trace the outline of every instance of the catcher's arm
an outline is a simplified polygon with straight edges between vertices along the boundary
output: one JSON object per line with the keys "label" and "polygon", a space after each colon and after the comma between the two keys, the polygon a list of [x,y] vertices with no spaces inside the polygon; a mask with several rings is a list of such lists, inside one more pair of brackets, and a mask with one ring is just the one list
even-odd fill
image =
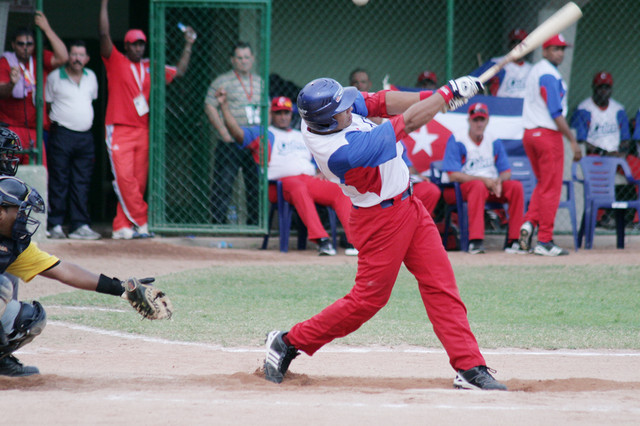
{"label": "catcher's arm", "polygon": [[170,319],[173,311],[171,302],[164,292],[159,290],[151,284],[155,279],[147,278],[142,279],[130,278],[124,282],[116,278],[110,278],[104,275],[98,275],[72,263],[60,261],[52,267],[40,273],[40,275],[57,280],[67,285],[80,289],[119,296],[129,301],[133,308],[145,318],[152,319]]}

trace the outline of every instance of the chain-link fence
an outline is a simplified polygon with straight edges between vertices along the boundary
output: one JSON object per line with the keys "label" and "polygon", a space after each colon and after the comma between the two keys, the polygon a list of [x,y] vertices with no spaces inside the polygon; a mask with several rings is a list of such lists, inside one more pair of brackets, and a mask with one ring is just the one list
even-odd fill
{"label": "chain-link fence", "polygon": [[[160,61],[175,62],[180,49],[179,21],[192,26],[199,33],[189,70],[184,78],[168,86],[154,86],[155,99],[165,99],[152,116],[151,221],[155,229],[175,229],[241,231],[263,229],[266,212],[265,179],[259,178],[258,209],[252,207],[252,198],[247,196],[247,186],[251,184],[244,170],[237,173],[230,202],[211,206],[217,141],[214,129],[205,114],[203,106],[208,86],[214,77],[230,69],[229,58],[234,41],[243,39],[253,44],[256,57],[256,72],[265,79],[264,92],[260,103],[262,119],[266,121],[267,89],[270,96],[283,95],[295,98],[299,89],[315,77],[330,76],[347,85],[351,70],[362,68],[368,71],[374,91],[382,89],[384,78],[390,85],[415,88],[419,74],[426,70],[435,72],[439,85],[452,78],[469,73],[491,58],[505,54],[509,47],[509,33],[517,27],[529,32],[567,2],[563,0],[528,0],[515,2],[510,0],[370,0],[367,5],[358,7],[350,0],[275,0],[271,1],[200,2],[152,1],[153,56]],[[559,70],[568,84],[569,119],[579,103],[592,95],[592,80],[595,73],[604,70],[614,75],[613,98],[625,106],[632,133],[640,100],[633,88],[639,84],[635,55],[637,27],[640,20],[640,3],[633,0],[577,1],[585,17],[562,33],[571,45]],[[557,230],[570,231],[569,219],[562,210],[558,213]],[[579,220],[582,214],[582,187],[576,187]],[[570,152],[566,150],[565,179],[570,179]],[[542,57],[538,48],[527,59],[534,63]],[[629,187],[620,189],[628,196],[634,193]],[[214,219],[216,208],[224,220]],[[258,210],[261,219],[251,218]]]}

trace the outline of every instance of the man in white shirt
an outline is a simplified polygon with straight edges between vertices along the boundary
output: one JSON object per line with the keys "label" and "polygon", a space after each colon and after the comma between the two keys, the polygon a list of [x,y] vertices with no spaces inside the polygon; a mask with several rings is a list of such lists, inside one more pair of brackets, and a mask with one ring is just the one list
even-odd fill
{"label": "man in white shirt", "polygon": [[91,131],[94,115],[92,103],[98,96],[98,84],[94,72],[84,67],[89,62],[85,42],[78,40],[70,45],[69,61],[66,65],[55,70],[49,76],[46,88],[46,98],[50,107],[51,129],[48,147],[48,164],[49,180],[48,185],[49,203],[48,226],[50,238],[67,238],[62,228],[67,212],[67,201],[69,200],[70,233],[68,237],[73,239],[94,240],[101,238],[100,234],[89,228],[88,200],[89,188],[94,165],[94,143]]}

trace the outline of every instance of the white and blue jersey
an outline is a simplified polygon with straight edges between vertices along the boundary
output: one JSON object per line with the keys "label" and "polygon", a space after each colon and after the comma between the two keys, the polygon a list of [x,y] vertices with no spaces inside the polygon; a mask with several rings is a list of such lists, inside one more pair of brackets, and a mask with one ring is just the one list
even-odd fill
{"label": "white and blue jersey", "polygon": [[[313,176],[316,172],[316,167],[312,157],[303,140],[301,132],[294,129],[279,129],[269,125],[268,132],[268,159],[267,176],[269,180],[276,180],[285,177],[303,175],[308,175]],[[254,154],[254,160],[259,164],[259,143],[262,130],[261,126],[253,126],[251,127],[243,127],[244,135],[242,146],[252,150]]]}
{"label": "white and blue jersey", "polygon": [[448,172],[461,172],[468,175],[495,179],[501,173],[510,169],[510,164],[505,150],[501,140],[486,131],[480,144],[476,144],[470,137],[467,132],[460,133],[451,135],[447,143],[443,161],[442,170]]}
{"label": "white and blue jersey", "polygon": [[542,59],[532,67],[528,77],[523,104],[523,123],[525,129],[545,128],[558,131],[558,129],[554,119],[561,115],[566,117],[567,111],[567,88],[556,66],[546,59]]}
{"label": "white and blue jersey", "polygon": [[[491,92],[494,96],[515,98],[523,98],[525,93],[527,78],[532,68],[532,64],[526,61],[520,62],[512,62],[508,63],[496,74],[495,78],[497,82],[497,88],[493,87],[493,79],[490,80],[490,88]],[[471,75],[478,77],[483,73],[494,65],[500,62],[505,57],[496,57],[492,58],[480,67],[472,72]]]}
{"label": "white and blue jersey", "polygon": [[576,138],[580,141],[587,141],[592,145],[609,152],[618,151],[620,142],[621,141],[630,139],[629,123],[623,106],[611,98],[607,107],[603,109],[596,105],[591,97],[589,97],[579,104],[572,117],[571,126],[576,129]]}
{"label": "white and blue jersey", "polygon": [[401,115],[395,117],[379,126],[364,117],[370,116],[385,116],[384,91],[373,94],[360,93],[353,105],[351,125],[337,133],[325,134],[316,134],[309,131],[303,120],[302,131],[305,143],[313,155],[318,166],[327,179],[340,185],[344,193],[349,197],[354,205],[360,207],[370,207],[401,194],[409,186],[409,170],[402,157],[404,148],[400,140],[407,136],[404,130],[404,121]]}

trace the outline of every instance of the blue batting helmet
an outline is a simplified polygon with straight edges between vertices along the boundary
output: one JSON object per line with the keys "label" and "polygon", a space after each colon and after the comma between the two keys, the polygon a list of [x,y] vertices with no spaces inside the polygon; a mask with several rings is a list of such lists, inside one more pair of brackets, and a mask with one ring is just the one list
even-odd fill
{"label": "blue batting helmet", "polygon": [[309,128],[320,133],[325,133],[334,130],[338,124],[333,116],[346,110],[353,105],[359,91],[354,87],[343,88],[343,86],[335,80],[330,78],[321,78],[312,81],[305,86],[300,92],[297,99],[297,105],[301,116],[304,120]]}

